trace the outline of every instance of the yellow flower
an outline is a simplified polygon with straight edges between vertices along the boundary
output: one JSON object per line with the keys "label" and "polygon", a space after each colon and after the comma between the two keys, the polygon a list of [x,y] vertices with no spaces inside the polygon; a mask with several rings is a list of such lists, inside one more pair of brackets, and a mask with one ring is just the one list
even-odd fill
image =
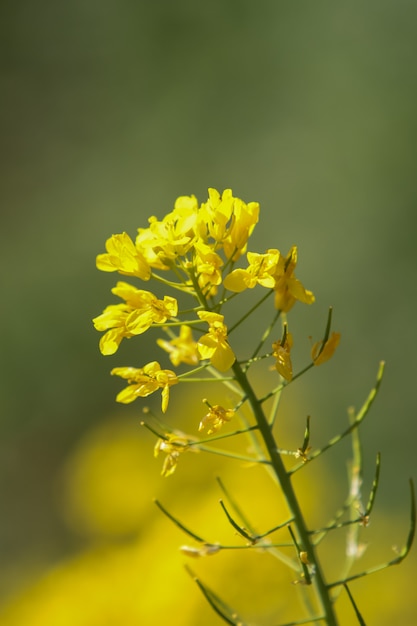
{"label": "yellow flower", "polygon": [[133,335],[143,334],[152,324],[160,324],[177,315],[178,309],[177,299],[165,295],[163,300],[158,299],[154,294],[148,291],[131,288],[135,292],[126,293],[125,288],[126,284],[119,287],[120,284],[111,291],[121,297],[126,298],[128,304],[132,305],[132,309],[126,321],[126,329]]}
{"label": "yellow flower", "polygon": [[289,311],[297,300],[307,304],[311,304],[315,301],[315,297],[311,291],[305,289],[301,282],[295,277],[294,272],[297,262],[297,247],[293,246],[290,250],[286,258],[280,256],[278,263],[277,270],[275,274],[275,308],[279,309],[285,312]]}
{"label": "yellow flower", "polygon": [[97,268],[103,271],[110,272],[117,271],[122,274],[132,276],[136,276],[144,280],[148,280],[151,275],[151,270],[144,256],[136,247],[129,236],[125,233],[113,235],[105,243],[107,253],[98,255],[96,259],[96,264]]}
{"label": "yellow flower", "polygon": [[216,243],[222,243],[227,236],[233,212],[234,200],[231,189],[227,189],[223,191],[222,196],[216,189],[208,188],[209,197],[207,201],[201,205],[199,213],[199,221],[207,227],[207,236],[212,238]]}
{"label": "yellow flower", "polygon": [[247,204],[240,199],[234,197],[231,189],[225,189],[221,195],[216,189],[209,188],[209,197],[207,202],[202,204],[199,213],[199,222],[200,226],[198,234],[205,241],[210,237],[219,245],[223,247],[226,257],[235,260],[245,251],[247,242],[258,220],[259,214],[259,204],[255,202]]}
{"label": "yellow flower", "polygon": [[158,345],[169,354],[169,357],[173,365],[177,366],[181,363],[186,363],[190,365],[197,365],[199,361],[197,349],[197,344],[193,339],[191,328],[185,325],[181,325],[179,336],[174,338],[169,341],[160,339],[156,340]]}
{"label": "yellow flower", "polygon": [[173,214],[171,213],[164,217],[163,221],[159,221],[154,217],[149,219],[150,226],[146,229],[139,229],[136,241],[137,247],[141,250],[151,266],[160,269],[169,269],[171,265],[180,256],[184,256],[192,244],[192,240],[190,236],[184,234],[178,227],[176,220],[171,219]]}
{"label": "yellow flower", "polygon": [[209,359],[214,367],[221,371],[225,371],[232,366],[236,358],[227,340],[227,328],[223,321],[225,316],[213,312],[205,311],[198,311],[197,313],[201,320],[206,321],[209,325],[209,332],[198,340],[198,351],[201,359]]}
{"label": "yellow flower", "polygon": [[213,296],[217,293],[217,286],[221,284],[222,278],[221,268],[223,264],[223,262],[219,255],[213,250],[212,246],[200,242],[196,242],[194,248],[195,252],[194,265],[196,269],[196,273],[199,286],[206,297]]}
{"label": "yellow flower", "polygon": [[184,452],[189,448],[188,441],[185,437],[178,436],[171,433],[166,439],[158,439],[154,449],[154,455],[156,458],[161,450],[167,455],[164,461],[161,474],[166,478],[175,472],[180,454]]}
{"label": "yellow flower", "polygon": [[252,288],[259,284],[267,288],[272,288],[276,285],[274,275],[277,269],[277,265],[280,257],[279,251],[275,249],[270,249],[264,254],[248,252],[247,257],[249,264],[246,269],[235,269],[225,278],[223,283],[226,288],[234,292],[240,292],[248,288]]}
{"label": "yellow flower", "polygon": [[226,409],[219,405],[209,406],[209,412],[204,416],[200,422],[199,427],[199,432],[207,428],[207,434],[211,434],[217,431],[222,427],[224,423],[231,420],[235,413],[234,409]]}
{"label": "yellow flower", "polygon": [[311,351],[311,356],[312,360],[316,366],[321,365],[332,357],[340,341],[341,334],[333,331],[331,335],[328,339],[323,346],[323,341],[320,341],[314,344]]}
{"label": "yellow flower", "polygon": [[234,204],[234,213],[232,225],[228,235],[223,244],[224,251],[227,257],[235,261],[246,251],[247,242],[259,218],[259,213],[260,207],[258,202],[251,202],[247,204],[236,197]]}
{"label": "yellow flower", "polygon": [[127,404],[132,402],[138,397],[147,397],[158,389],[162,389],[162,411],[165,413],[167,409],[169,398],[169,390],[172,385],[178,383],[178,379],[175,373],[170,370],[162,370],[158,362],[154,361],[147,364],[142,368],[122,367],[113,368],[110,374],[119,376],[128,381],[129,385],[117,395],[116,401]]}
{"label": "yellow flower", "polygon": [[155,217],[149,218],[149,227],[145,229],[139,227],[136,241],[136,245],[148,262],[151,267],[164,270],[176,265],[179,258],[184,257],[192,247],[197,237],[198,225],[198,205],[195,196],[186,197],[184,196],[177,199],[174,210],[169,213],[160,221]]}
{"label": "yellow flower", "polygon": [[172,220],[175,221],[177,231],[182,233],[191,239],[200,238],[202,234],[206,232],[204,228],[200,233],[199,216],[199,209],[196,197],[194,195],[190,196],[179,196],[175,202],[174,209],[172,213]]}
{"label": "yellow flower", "polygon": [[137,289],[125,282],[118,282],[111,292],[125,300],[125,304],[109,305],[102,314],[92,320],[97,331],[107,331],[100,341],[99,347],[103,355],[115,354],[123,338],[129,338],[143,333],[154,323],[158,324],[163,323],[168,319],[176,316],[178,309],[177,299],[167,296],[161,301],[149,291]]}
{"label": "yellow flower", "polygon": [[291,333],[286,333],[284,341],[280,340],[274,342],[272,346],[273,350],[273,355],[276,359],[275,367],[279,373],[284,379],[288,381],[292,380],[293,375],[291,358],[290,354],[291,348],[293,344],[293,339]]}

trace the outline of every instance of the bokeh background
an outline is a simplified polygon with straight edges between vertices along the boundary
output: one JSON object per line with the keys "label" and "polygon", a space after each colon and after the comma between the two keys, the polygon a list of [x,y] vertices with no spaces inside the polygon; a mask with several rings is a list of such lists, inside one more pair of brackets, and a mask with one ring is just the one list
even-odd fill
{"label": "bokeh background", "polygon": [[[139,427],[140,406],[120,409],[113,400],[121,384],[107,375],[114,365],[141,364],[154,357],[154,336],[137,345],[124,347],[114,358],[101,357],[91,319],[110,303],[114,277],[96,271],[95,258],[109,235],[126,230],[132,237],[152,213],[162,218],[178,195],[194,194],[203,202],[208,187],[231,188],[238,197],[261,202],[261,219],[253,238],[252,249],[299,247],[299,278],[317,295],[314,307],[294,309],[294,322],[302,336],[321,336],[329,304],[334,306],[334,327],[344,335],[336,359],[293,387],[286,407],[300,433],[307,413],[317,419],[316,441],[324,440],[345,426],[347,406],[359,406],[374,382],[380,359],[387,360],[386,375],[379,396],[364,428],[366,486],[371,483],[376,451],[382,452],[381,487],[369,538],[374,563],[392,557],[391,544],[401,544],[407,534],[408,478],[416,475],[416,255],[417,5],[409,0],[340,3],[230,0],[145,2],[77,0],[70,2],[7,0],[1,3],[1,243],[2,307],[0,454],[0,592],[2,625],[102,626],[160,624],[167,614],[181,625],[220,623],[185,573],[176,546],[185,539],[151,505],[155,494],[172,505],[176,514],[210,531],[225,523],[217,519],[218,494],[213,476],[224,466],[197,460],[205,481],[203,489],[192,462],[167,481],[159,477],[160,462],[152,457],[153,438]],[[414,552],[407,563],[352,587],[370,624],[415,624],[417,607],[413,590],[417,560]],[[246,560],[195,563],[197,571],[249,616],[258,596],[275,601],[277,585],[290,583],[287,573],[268,563],[261,590],[254,579],[234,583],[238,570],[258,571],[255,555]],[[341,502],[346,486],[345,460],[335,456],[315,479],[315,495],[306,486],[311,512],[326,511],[327,501]],[[178,421],[192,419],[190,399],[179,394],[174,406]],[[293,618],[278,604],[277,613],[264,614],[265,624]],[[223,468],[237,491],[241,469]],[[350,607],[342,605],[342,621],[354,623]]]}

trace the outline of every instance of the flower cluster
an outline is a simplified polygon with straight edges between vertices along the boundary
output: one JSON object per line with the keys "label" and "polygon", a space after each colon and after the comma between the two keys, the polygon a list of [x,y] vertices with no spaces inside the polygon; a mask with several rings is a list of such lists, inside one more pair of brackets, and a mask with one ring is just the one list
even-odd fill
{"label": "flower cluster", "polygon": [[[112,235],[105,243],[106,252],[97,256],[97,268],[148,282],[152,280],[170,291],[162,297],[121,280],[111,291],[123,302],[109,305],[93,321],[95,328],[103,333],[99,345],[102,355],[113,355],[123,341],[157,328],[168,336],[157,338],[157,345],[168,355],[173,367],[212,368],[223,374],[237,363],[235,351],[232,346],[223,311],[228,302],[247,289],[261,288],[273,297],[275,308],[285,316],[297,300],[307,304],[314,303],[314,296],[296,277],[297,249],[294,245],[285,256],[276,247],[260,253],[247,250],[249,239],[259,218],[259,204],[255,202],[246,203],[227,189],[222,194],[210,188],[207,201],[199,205],[195,196],[182,196],[176,200],[173,210],[160,220],[156,216],[150,217],[148,228],[140,228],[134,241],[125,233]],[[162,412],[167,410],[170,387],[180,382],[187,382],[190,372],[177,373],[162,367],[157,360],[138,367],[115,367],[111,373],[125,379],[129,385],[117,395],[117,402],[129,403],[140,397],[145,397],[160,389],[162,393]],[[276,357],[275,368],[284,381],[291,381],[293,374],[291,358],[292,336],[285,323],[284,337],[272,343],[272,349],[261,357]],[[205,428],[212,434],[233,417],[234,412],[215,405],[200,423],[200,429]],[[312,364],[318,365],[330,357],[338,342],[338,337],[334,335],[313,347]],[[160,446],[164,451],[171,450],[167,458],[176,460],[178,450],[165,442]],[[179,306],[188,299],[182,311]],[[231,329],[245,320],[244,316]],[[165,468],[166,475],[172,472]]]}

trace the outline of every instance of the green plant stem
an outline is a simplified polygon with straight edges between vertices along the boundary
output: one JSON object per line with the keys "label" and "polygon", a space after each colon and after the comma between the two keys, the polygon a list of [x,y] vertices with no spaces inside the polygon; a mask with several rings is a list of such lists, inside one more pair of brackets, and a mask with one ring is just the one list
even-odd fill
{"label": "green plant stem", "polygon": [[329,591],[324,578],[304,517],[289,475],[286,470],[271,428],[260,403],[245,373],[236,361],[232,368],[237,381],[246,395],[253,411],[257,424],[270,458],[271,463],[284,495],[296,529],[298,542],[302,550],[307,553],[309,562],[314,569],[314,575],[313,582],[326,626],[337,626],[337,620]]}
{"label": "green plant stem", "polygon": [[228,334],[230,337],[230,334],[254,312],[273,292],[272,288],[254,305],[230,328],[229,329]]}

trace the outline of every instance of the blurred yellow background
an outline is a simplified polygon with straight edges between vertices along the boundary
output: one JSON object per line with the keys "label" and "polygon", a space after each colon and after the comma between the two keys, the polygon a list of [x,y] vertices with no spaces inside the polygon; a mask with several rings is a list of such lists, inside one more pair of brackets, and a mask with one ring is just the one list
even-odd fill
{"label": "blurred yellow background", "polygon": [[[348,405],[359,406],[373,384],[380,359],[388,363],[380,394],[364,427],[366,486],[371,483],[376,452],[382,452],[381,486],[371,527],[372,564],[391,557],[391,544],[401,544],[407,534],[408,476],[417,477],[415,380],[416,232],[416,5],[406,0],[339,3],[218,1],[100,2],[77,0],[71,3],[3,1],[0,18],[2,59],[1,172],[2,333],[0,399],[0,592],[2,625],[76,626],[157,625],[165,615],[183,625],[219,623],[186,573],[176,547],[185,539],[152,505],[153,496],[164,497],[174,512],[197,530],[223,532],[215,482],[216,464],[193,455],[173,478],[160,478],[160,460],[152,457],[153,438],[139,427],[140,405],[122,409],[113,403],[121,382],[109,378],[109,370],[116,365],[139,365],[153,358],[155,335],[123,346],[115,357],[102,358],[91,321],[112,299],[109,292],[115,278],[96,272],[95,259],[108,235],[126,230],[132,237],[152,213],[162,218],[178,195],[193,194],[204,202],[208,187],[231,187],[237,197],[261,202],[261,219],[252,238],[252,250],[299,245],[299,278],[317,295],[314,307],[294,309],[293,322],[300,337],[321,336],[329,304],[334,306],[334,329],[342,332],[342,343],[333,361],[289,389],[287,404],[301,433],[308,413],[318,425],[313,437],[320,442],[344,428]],[[283,593],[264,623],[290,620],[296,594],[287,571],[258,553],[232,558],[222,554],[194,564],[203,578],[247,617],[261,595],[260,580],[267,580],[265,611]],[[368,624],[413,626],[417,618],[417,601],[412,590],[417,561],[414,551],[406,564],[351,586]],[[332,475],[332,504],[338,503],[337,480],[346,489],[345,457],[332,454],[308,506],[322,510],[329,496],[325,483]],[[223,474],[238,482],[242,469],[227,462]],[[259,580],[237,580],[238,573],[260,567]],[[181,428],[181,398],[178,393],[175,422]],[[347,624],[353,623],[350,606],[340,609]],[[208,473],[203,486],[196,480]]]}

